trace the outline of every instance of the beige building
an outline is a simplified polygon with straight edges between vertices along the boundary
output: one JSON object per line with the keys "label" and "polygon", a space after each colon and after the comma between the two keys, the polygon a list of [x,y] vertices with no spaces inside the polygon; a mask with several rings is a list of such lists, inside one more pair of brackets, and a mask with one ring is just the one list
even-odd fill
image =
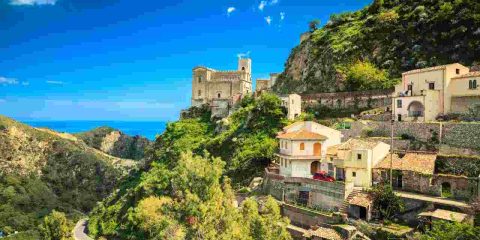
{"label": "beige building", "polygon": [[199,106],[205,104],[209,104],[212,109],[212,115],[217,116],[227,116],[232,106],[245,96],[252,94],[251,63],[251,59],[247,58],[240,58],[238,61],[238,70],[221,71],[201,66],[193,68],[192,79],[192,93],[191,106]]}
{"label": "beige building", "polygon": [[277,138],[279,139],[280,149],[279,153],[277,155],[280,168],[280,175],[288,177],[295,177],[312,178],[313,174],[319,171],[327,169],[327,165],[322,165],[322,159],[324,159],[327,153],[327,148],[340,143],[342,136],[341,132],[311,121],[304,122],[298,122],[285,127],[282,132],[278,134]]}
{"label": "beige building", "polygon": [[263,91],[269,90],[270,88],[270,80],[268,79],[257,79],[256,81],[255,92],[257,93],[261,93]]}
{"label": "beige building", "polygon": [[293,120],[301,114],[302,110],[301,106],[302,102],[301,100],[301,96],[297,94],[290,94],[286,95],[280,96],[280,98],[282,102],[282,106],[286,108],[287,112],[287,119],[292,120]]}
{"label": "beige building", "polygon": [[476,72],[470,72],[469,68],[457,63],[453,64],[422,69],[413,70],[402,74],[402,82],[395,87],[392,104],[392,112],[396,121],[434,121],[438,115],[459,112],[463,112],[474,104],[480,103],[480,91],[476,88],[480,73]]}
{"label": "beige building", "polygon": [[338,180],[342,180],[346,182],[353,182],[355,187],[368,188],[372,186],[372,168],[385,158],[389,153],[391,146],[380,141],[376,141],[357,139],[349,139],[348,141],[341,144],[329,147],[327,151],[326,158],[324,158],[322,163],[328,165],[328,171],[329,175],[333,176]]}

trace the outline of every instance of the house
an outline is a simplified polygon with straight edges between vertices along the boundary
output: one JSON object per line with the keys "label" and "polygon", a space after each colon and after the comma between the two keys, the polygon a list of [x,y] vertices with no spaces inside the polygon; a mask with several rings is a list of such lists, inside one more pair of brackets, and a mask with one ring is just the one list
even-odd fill
{"label": "house", "polygon": [[327,168],[330,175],[334,175],[337,180],[342,180],[348,182],[353,182],[355,187],[368,188],[372,186],[372,168],[387,156],[390,150],[390,145],[387,144],[380,141],[357,139],[349,139],[349,140],[341,144],[329,147],[326,154],[326,158],[324,158],[322,163],[328,166]]}
{"label": "house", "polygon": [[465,112],[469,107],[480,103],[480,90],[477,86],[480,79],[480,72],[470,72],[469,68],[457,63],[446,65],[409,71],[402,74],[402,82],[395,87],[395,92],[392,98],[392,113],[396,121],[431,121],[435,120],[437,116],[452,113]]}
{"label": "house", "polygon": [[306,121],[304,122],[297,122],[286,127],[278,135],[280,150],[277,155],[279,162],[281,175],[289,177],[295,177],[312,178],[313,174],[322,170],[328,170],[328,165],[322,165],[322,161],[325,157],[329,147],[340,143],[342,136],[341,132],[311,121]]}
{"label": "house", "polygon": [[239,58],[238,63],[238,70],[233,70],[221,71],[201,66],[194,67],[192,71],[192,91],[191,106],[199,106],[207,103],[211,108],[213,116],[225,117],[233,106],[245,96],[252,94],[252,81],[251,77],[252,73],[251,64],[251,59],[247,58]]}
{"label": "house", "polygon": [[302,110],[301,105],[302,103],[301,96],[297,94],[287,94],[289,95],[284,95],[280,96],[281,101],[282,101],[281,105],[286,108],[287,113],[287,117],[289,120],[293,120],[301,114]]}

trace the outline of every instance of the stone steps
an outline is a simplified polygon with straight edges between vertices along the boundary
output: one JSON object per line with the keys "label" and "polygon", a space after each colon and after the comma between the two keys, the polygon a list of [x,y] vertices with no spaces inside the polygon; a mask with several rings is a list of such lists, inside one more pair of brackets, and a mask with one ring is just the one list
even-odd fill
{"label": "stone steps", "polygon": [[348,195],[348,196],[344,201],[342,205],[339,210],[340,213],[348,214],[349,201],[358,194],[363,192],[363,190],[355,189]]}

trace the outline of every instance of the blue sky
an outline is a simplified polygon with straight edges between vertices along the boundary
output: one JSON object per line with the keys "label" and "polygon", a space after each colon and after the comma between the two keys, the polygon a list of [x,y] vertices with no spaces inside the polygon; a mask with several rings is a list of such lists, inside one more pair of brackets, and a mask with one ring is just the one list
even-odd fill
{"label": "blue sky", "polygon": [[191,69],[198,64],[218,69],[236,69],[237,54],[248,53],[251,58],[254,79],[268,76],[269,72],[281,72],[291,49],[298,44],[300,34],[308,29],[308,21],[317,18],[326,24],[331,14],[360,9],[369,4],[371,0],[270,0],[266,1],[248,0],[136,0],[0,0],[0,114],[19,119],[60,120],[176,120],[181,109],[188,107],[191,94]]}

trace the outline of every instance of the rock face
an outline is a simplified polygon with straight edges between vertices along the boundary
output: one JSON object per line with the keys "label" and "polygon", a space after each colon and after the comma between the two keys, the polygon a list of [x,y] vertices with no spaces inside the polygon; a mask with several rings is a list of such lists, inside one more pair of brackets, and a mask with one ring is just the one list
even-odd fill
{"label": "rock face", "polygon": [[285,70],[279,77],[273,89],[278,93],[304,93],[345,91],[344,77],[341,72],[349,65],[357,61],[367,61],[373,63],[376,67],[387,71],[391,78],[399,78],[402,72],[413,69],[453,63],[458,62],[466,66],[477,65],[480,60],[480,21],[476,14],[480,9],[480,2],[475,0],[453,1],[408,0],[401,1],[394,0],[375,0],[371,5],[358,11],[332,15],[329,22],[322,28],[314,31],[298,46],[293,49],[285,65]]}
{"label": "rock face", "polygon": [[150,144],[149,140],[143,137],[139,136],[130,136],[123,133],[115,129],[108,127],[100,127],[90,131],[76,134],[76,136],[84,141],[88,145],[103,152],[116,157],[138,160],[142,159],[144,157],[144,153],[146,149]]}

